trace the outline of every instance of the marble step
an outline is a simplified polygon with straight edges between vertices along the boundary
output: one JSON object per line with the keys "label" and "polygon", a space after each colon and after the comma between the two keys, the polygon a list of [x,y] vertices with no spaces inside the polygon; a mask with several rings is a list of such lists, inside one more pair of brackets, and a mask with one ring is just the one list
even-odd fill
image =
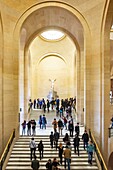
{"label": "marble step", "polygon": [[[8,164],[6,165],[12,166],[13,165],[17,165],[15,166],[19,165],[18,166],[22,165],[23,166],[30,165],[31,163],[30,159],[27,163],[26,161],[26,165],[24,162],[8,162]],[[80,166],[81,165],[82,166],[86,166],[87,165],[88,166],[89,165],[88,162],[74,162],[70,164],[72,165],[70,166],[77,166],[75,165]],[[41,162],[41,166],[45,166],[45,162],[38,160]],[[93,162],[93,166],[96,166],[96,162]],[[38,159],[38,158],[37,157],[37,159]]]}
{"label": "marble step", "polygon": [[[10,158],[24,158],[22,159],[26,158],[29,158],[30,157],[30,153],[28,154],[12,154],[11,153]],[[51,158],[49,157],[54,158],[54,157],[58,158],[58,154],[53,153],[53,155],[52,153],[50,157],[50,154],[46,154],[45,153],[44,158],[49,158],[47,159]],[[81,154],[80,153],[79,158],[88,158],[88,155],[86,154]],[[77,158],[79,156],[76,154],[74,155],[73,153],[71,157],[73,158]],[[36,155],[40,155],[38,154],[36,153]]]}
{"label": "marble step", "polygon": [[[30,150],[28,151],[24,152],[26,151],[12,151],[12,154],[16,154],[14,155],[18,154],[19,156],[19,154],[23,155],[26,154],[30,154]],[[54,151],[54,150],[52,151],[44,151],[44,155],[49,155],[47,154],[52,155],[57,154],[59,153]],[[83,151],[80,151],[80,155],[87,155],[87,153]],[[77,155],[76,154],[75,155],[73,150],[72,155],[73,156]],[[36,154],[40,153],[38,152],[37,150]]]}
{"label": "marble step", "polygon": [[[23,159],[25,163],[26,162],[30,161],[30,156],[26,158],[25,156],[25,158],[21,157],[22,158],[18,157],[17,158],[13,157],[15,158],[11,157],[9,158],[9,162],[14,162],[12,161],[17,162],[15,161],[23,162]],[[70,161],[72,162],[76,162],[74,161],[79,162],[84,162],[82,161],[87,162],[88,161],[88,157],[82,157],[78,156],[80,157],[76,156],[78,157],[72,157],[74,158]],[[48,158],[42,157],[44,158],[40,161],[43,162],[47,162],[48,160]],[[96,162],[94,158],[93,162]],[[57,157],[58,159],[60,158],[58,157]]]}
{"label": "marble step", "polygon": [[[18,151],[24,150],[25,151],[26,151],[30,150],[29,146],[25,147],[16,147],[16,145],[13,149],[13,151],[19,150]],[[52,149],[51,147],[47,145],[45,146],[44,147],[44,151],[48,151],[46,150],[53,151],[54,150],[55,152],[55,147],[54,145]],[[79,150],[86,152],[86,149],[85,151],[83,147],[79,147]],[[73,145],[71,150],[75,150],[74,149]],[[38,149],[39,148],[35,149],[38,150]],[[65,149],[65,148],[64,147],[64,149]]]}
{"label": "marble step", "polygon": [[[31,170],[30,152],[29,145],[30,139],[33,137],[31,136],[23,136],[19,138],[18,141],[16,141],[11,154],[7,165],[6,170]],[[86,150],[84,150],[83,146],[83,142],[81,138],[80,141],[80,146],[79,148],[80,152],[80,156],[74,153],[73,140],[73,138],[70,138],[72,149],[71,170],[98,170],[98,168],[94,157],[93,159],[93,163],[91,167],[88,163],[88,155]],[[40,167],[39,170],[44,170],[46,169],[45,165],[48,159],[54,160],[53,159],[55,156],[59,162],[58,151],[57,149],[57,152],[54,146],[53,150],[50,146],[50,140],[48,135],[46,136],[35,136],[34,138],[36,142],[37,146],[40,140],[42,140],[44,145],[44,157],[40,162],[39,156],[39,152],[37,148],[36,153],[37,159],[38,159],[40,163]],[[61,136],[58,144],[61,142],[65,147],[65,143],[63,141],[63,137],[65,136]],[[61,169],[61,170],[65,170],[64,165],[58,167],[62,168]],[[64,162],[62,163],[64,164]]]}
{"label": "marble step", "polygon": [[[98,167],[96,166],[90,165],[92,166],[71,166],[71,170],[98,170]],[[6,170],[31,170],[31,166],[12,166],[14,167],[10,166],[8,166],[7,165]],[[39,170],[45,170],[46,169],[45,166],[41,166],[40,164]],[[66,170],[65,169],[62,165],[61,167],[59,166],[62,170]]]}

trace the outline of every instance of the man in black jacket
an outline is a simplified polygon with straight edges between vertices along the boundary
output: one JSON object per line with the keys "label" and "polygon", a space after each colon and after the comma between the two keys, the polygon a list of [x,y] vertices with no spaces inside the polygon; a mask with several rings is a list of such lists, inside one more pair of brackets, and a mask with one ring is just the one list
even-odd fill
{"label": "man in black jacket", "polygon": [[75,133],[79,135],[80,130],[79,123],[77,123],[77,125],[75,127]]}
{"label": "man in black jacket", "polygon": [[39,168],[39,162],[40,161],[36,160],[36,155],[34,159],[31,163],[31,166],[33,170],[38,170]]}
{"label": "man in black jacket", "polygon": [[76,134],[74,140],[73,139],[74,144],[73,142],[74,146],[74,151],[76,154],[76,148],[78,152],[78,157],[79,155],[79,145],[80,139],[78,135],[79,134]]}
{"label": "man in black jacket", "polygon": [[43,140],[41,140],[38,145],[38,150],[40,154],[40,161],[41,159],[42,157],[43,159],[43,151],[44,147],[42,141]]}
{"label": "man in black jacket", "polygon": [[84,151],[86,147],[87,149],[89,138],[89,136],[86,130],[85,129],[83,136],[82,134],[82,139],[84,143]]}
{"label": "man in black jacket", "polygon": [[58,144],[59,134],[55,129],[54,138],[54,143],[57,151]]}

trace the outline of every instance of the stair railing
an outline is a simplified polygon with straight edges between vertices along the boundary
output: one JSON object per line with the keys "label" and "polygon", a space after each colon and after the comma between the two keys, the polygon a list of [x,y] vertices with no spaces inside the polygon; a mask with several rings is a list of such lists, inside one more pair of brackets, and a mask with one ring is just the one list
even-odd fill
{"label": "stair railing", "polygon": [[100,164],[101,168],[101,170],[108,170],[108,169],[103,158],[99,148],[93,135],[91,132],[90,128],[89,131],[89,136],[92,141],[94,145],[96,154]]}
{"label": "stair railing", "polygon": [[14,128],[13,132],[12,132],[10,137],[3,152],[0,159],[0,170],[2,170],[2,168],[6,159],[7,155],[9,151],[14,138],[15,138],[15,130]]}

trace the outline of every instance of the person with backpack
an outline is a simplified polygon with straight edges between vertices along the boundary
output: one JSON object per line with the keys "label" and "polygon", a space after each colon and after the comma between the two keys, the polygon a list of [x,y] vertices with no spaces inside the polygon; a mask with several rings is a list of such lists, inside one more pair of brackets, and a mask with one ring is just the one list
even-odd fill
{"label": "person with backpack", "polygon": [[78,157],[79,155],[79,145],[80,139],[78,134],[76,134],[74,140],[73,139],[74,144],[73,142],[74,146],[74,151],[76,154],[76,148],[78,152]]}
{"label": "person with backpack", "polygon": [[53,132],[51,132],[50,137],[50,142],[51,148],[53,148],[53,144],[54,138]]}
{"label": "person with backpack", "polygon": [[43,154],[44,146],[42,142],[42,140],[41,140],[38,145],[38,149],[40,156],[40,161],[41,159],[42,157],[43,159]]}
{"label": "person with backpack", "polygon": [[58,122],[58,126],[59,136],[61,134],[62,136],[63,124],[63,123],[61,119],[59,119]]}
{"label": "person with backpack", "polygon": [[56,131],[58,122],[57,123],[56,119],[55,117],[52,123],[54,131],[55,132]]}
{"label": "person with backpack", "polygon": [[95,149],[93,144],[92,141],[89,141],[88,148],[87,146],[88,158],[88,163],[92,165],[92,161],[93,153]]}
{"label": "person with backpack", "polygon": [[54,143],[57,151],[59,137],[59,133],[56,131],[55,130],[54,137]]}
{"label": "person with backpack", "polygon": [[29,144],[30,150],[31,151],[30,155],[31,161],[32,159],[32,154],[34,154],[34,159],[36,157],[35,153],[36,149],[36,144],[34,138],[32,138]]}
{"label": "person with backpack", "polygon": [[38,170],[39,168],[39,162],[36,158],[36,155],[34,159],[31,163],[31,166],[33,170]]}
{"label": "person with backpack", "polygon": [[52,170],[52,164],[51,159],[49,159],[46,164],[45,167],[46,165],[46,170]]}

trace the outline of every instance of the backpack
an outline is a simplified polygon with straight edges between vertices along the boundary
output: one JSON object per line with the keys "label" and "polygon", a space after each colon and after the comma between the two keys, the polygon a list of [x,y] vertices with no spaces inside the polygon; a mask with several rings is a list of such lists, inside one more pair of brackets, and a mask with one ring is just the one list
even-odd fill
{"label": "backpack", "polygon": [[43,144],[41,143],[38,144],[38,149],[39,151],[43,150]]}
{"label": "backpack", "polygon": [[55,140],[58,140],[59,138],[59,133],[57,131],[54,135]]}
{"label": "backpack", "polygon": [[54,139],[54,135],[50,135],[50,141],[53,141]]}
{"label": "backpack", "polygon": [[46,117],[43,117],[43,121],[46,125],[47,123]]}

